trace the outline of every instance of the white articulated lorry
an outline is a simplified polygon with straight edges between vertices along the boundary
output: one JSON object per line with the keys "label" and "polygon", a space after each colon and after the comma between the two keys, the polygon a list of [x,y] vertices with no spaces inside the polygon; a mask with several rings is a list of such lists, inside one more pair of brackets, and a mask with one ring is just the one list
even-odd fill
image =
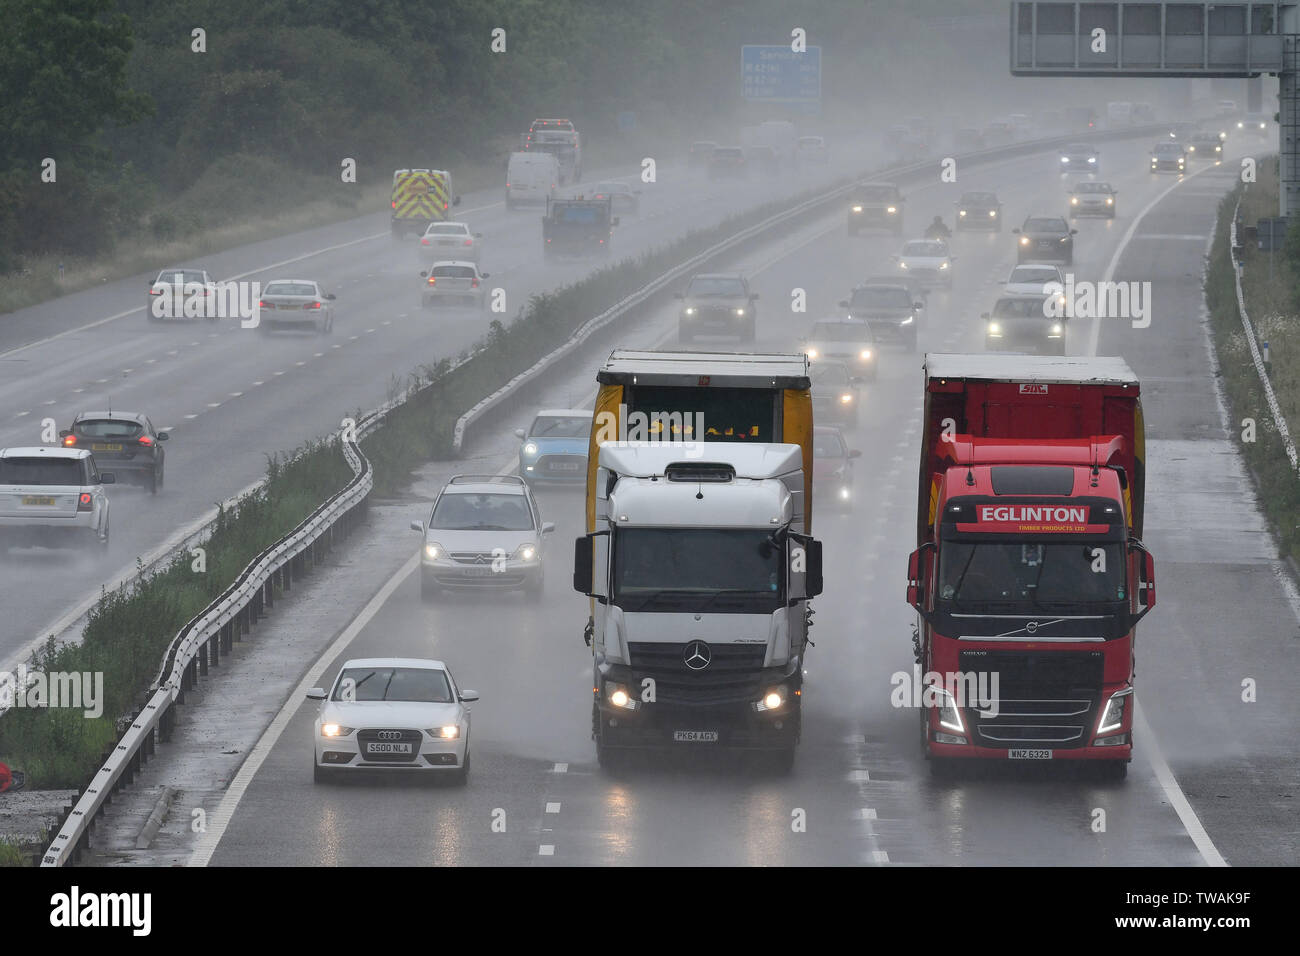
{"label": "white articulated lorry", "polygon": [[715,748],[771,752],[781,770],[790,769],[799,737],[803,664],[811,613],[808,603],[822,588],[821,546],[805,534],[805,464],[800,445],[662,441],[601,443],[596,476],[596,531],[576,540],[574,587],[595,600],[589,638],[593,653],[593,733],[602,767],[632,749]]}

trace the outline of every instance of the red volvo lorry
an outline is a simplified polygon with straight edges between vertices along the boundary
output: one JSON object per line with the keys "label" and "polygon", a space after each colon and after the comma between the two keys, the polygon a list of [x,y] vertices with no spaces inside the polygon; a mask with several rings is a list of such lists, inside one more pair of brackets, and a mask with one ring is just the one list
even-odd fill
{"label": "red volvo lorry", "polygon": [[1155,605],[1153,556],[1141,544],[1145,455],[1139,381],[1120,357],[928,354],[924,363],[926,387],[918,492],[917,547],[909,559],[907,598],[920,617],[913,639],[916,663],[932,689],[919,706],[922,747],[935,772],[951,768],[959,759],[1090,760],[1117,778],[1125,776],[1132,753],[1135,624]]}

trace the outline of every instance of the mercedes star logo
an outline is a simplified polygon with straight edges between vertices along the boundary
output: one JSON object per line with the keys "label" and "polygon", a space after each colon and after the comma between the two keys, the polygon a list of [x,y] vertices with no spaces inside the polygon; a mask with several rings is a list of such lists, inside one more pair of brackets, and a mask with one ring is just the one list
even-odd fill
{"label": "mercedes star logo", "polygon": [[701,670],[708,666],[711,661],[711,651],[708,645],[702,641],[696,640],[687,644],[684,653],[684,661],[687,667],[693,670]]}

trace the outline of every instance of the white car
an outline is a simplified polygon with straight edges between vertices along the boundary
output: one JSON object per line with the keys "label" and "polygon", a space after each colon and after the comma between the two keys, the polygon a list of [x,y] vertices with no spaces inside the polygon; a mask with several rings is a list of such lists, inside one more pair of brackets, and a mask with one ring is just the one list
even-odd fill
{"label": "white car", "polygon": [[99,472],[92,455],[88,449],[57,446],[0,448],[0,551],[11,545],[30,546],[49,546],[61,543],[95,543],[105,548],[109,541],[109,502],[103,486],[115,482],[114,474]]}
{"label": "white car", "polygon": [[307,692],[308,699],[322,701],[314,725],[313,781],[322,782],[340,771],[387,771],[446,775],[459,785],[466,782],[470,768],[470,711],[463,705],[478,699],[476,691],[460,689],[442,661],[405,658],[350,659],[344,663],[328,694],[319,686]]}
{"label": "white car", "polygon": [[316,281],[305,279],[271,280],[262,290],[258,306],[258,330],[265,334],[277,329],[311,329],[322,335],[332,331],[335,317],[335,294],[326,294]]}
{"label": "white car", "polygon": [[938,239],[921,239],[906,242],[900,254],[892,257],[898,264],[900,273],[926,286],[939,286],[951,289],[955,257],[951,256],[947,243]]}
{"label": "white car", "polygon": [[435,261],[428,270],[419,272],[424,280],[421,301],[422,307],[429,308],[435,303],[465,303],[485,309],[487,302],[485,280],[490,274],[480,272],[476,262],[464,260]]}
{"label": "white car", "polygon": [[430,224],[421,238],[418,248],[418,253],[422,262],[444,261],[452,257],[465,261],[480,263],[483,233],[473,233],[467,223],[460,222],[436,222]]}
{"label": "white car", "polygon": [[1007,278],[1003,291],[1004,295],[1033,295],[1044,294],[1047,283],[1055,283],[1064,289],[1065,281],[1059,265],[1036,263],[1028,263],[1015,266]]}
{"label": "white car", "polygon": [[451,478],[439,493],[427,522],[412,521],[410,527],[422,534],[421,563],[421,597],[427,600],[437,596],[443,588],[488,589],[523,589],[529,598],[541,597],[544,584],[544,536],[554,532],[554,523],[542,521],[539,509],[525,480],[517,476],[460,475]]}
{"label": "white car", "polygon": [[190,315],[215,319],[217,310],[209,306],[209,300],[216,294],[216,284],[206,270],[188,267],[172,267],[162,269],[150,285],[146,316],[150,322],[186,318],[186,304],[190,307]]}
{"label": "white car", "polygon": [[794,157],[796,165],[827,165],[829,161],[829,152],[823,136],[803,136],[797,140],[794,152]]}

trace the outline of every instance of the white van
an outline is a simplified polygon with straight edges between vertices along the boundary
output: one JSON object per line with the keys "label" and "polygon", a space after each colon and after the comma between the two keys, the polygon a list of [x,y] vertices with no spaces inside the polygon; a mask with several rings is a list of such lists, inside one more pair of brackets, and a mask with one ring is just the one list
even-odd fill
{"label": "white van", "polygon": [[560,171],[557,158],[553,154],[537,151],[513,152],[509,157],[505,195],[505,203],[508,210],[522,203],[545,203],[554,193],[560,182]]}

